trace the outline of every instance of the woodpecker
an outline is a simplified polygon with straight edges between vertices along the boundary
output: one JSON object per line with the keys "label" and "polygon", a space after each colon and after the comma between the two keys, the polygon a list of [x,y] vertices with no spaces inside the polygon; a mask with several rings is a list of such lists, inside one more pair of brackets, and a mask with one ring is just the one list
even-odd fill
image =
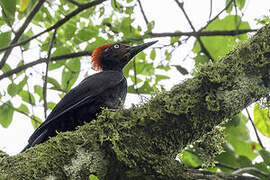
{"label": "woodpecker", "polygon": [[124,103],[127,92],[127,81],[123,74],[122,70],[134,56],[146,48],[157,42],[158,41],[154,41],[131,47],[125,44],[118,43],[112,44],[107,44],[96,48],[92,54],[92,63],[94,68],[100,72],[85,78],[81,83],[66,94],[55,107],[46,119],[34,132],[28,140],[28,144],[22,151],[22,152],[29,148],[41,143],[49,139],[49,137],[53,137],[57,135],[57,132],[62,132],[74,130],[78,126],[82,125],[86,122],[90,122],[91,120],[95,119],[97,114],[101,112],[102,107],[113,109],[118,108],[122,101]]}

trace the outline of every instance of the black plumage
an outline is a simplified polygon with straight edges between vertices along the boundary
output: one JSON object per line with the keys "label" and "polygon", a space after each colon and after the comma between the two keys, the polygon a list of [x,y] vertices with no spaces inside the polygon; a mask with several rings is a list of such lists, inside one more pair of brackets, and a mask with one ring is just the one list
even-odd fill
{"label": "black plumage", "polygon": [[141,45],[132,47],[126,45],[115,43],[117,44],[110,44],[98,47],[94,52],[93,50],[92,58],[93,64],[95,68],[102,71],[86,78],[77,86],[65,95],[55,107],[44,122],[38,127],[28,140],[28,144],[22,151],[22,152],[31,147],[46,141],[50,137],[56,136],[57,132],[63,132],[73,130],[78,126],[95,119],[97,114],[101,112],[102,106],[111,109],[117,109],[121,103],[125,101],[127,90],[127,82],[122,72],[123,67],[139,52],[155,43],[155,42],[146,43]]}

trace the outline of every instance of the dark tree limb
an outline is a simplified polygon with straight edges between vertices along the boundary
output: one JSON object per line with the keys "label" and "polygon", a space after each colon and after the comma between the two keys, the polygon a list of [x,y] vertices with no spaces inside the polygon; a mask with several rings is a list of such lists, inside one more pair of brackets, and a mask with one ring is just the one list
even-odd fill
{"label": "dark tree limb", "polygon": [[166,37],[183,36],[195,36],[193,37],[200,36],[234,36],[251,32],[255,32],[258,30],[256,29],[243,29],[241,30],[229,30],[221,31],[223,30],[210,31],[206,31],[188,32],[173,32],[155,33],[150,33],[149,35],[154,38],[159,37]]}
{"label": "dark tree limb", "polygon": [[270,24],[268,24],[253,37],[247,41],[243,42],[219,61],[202,66],[197,72],[195,77],[186,81],[182,84],[177,85],[168,92],[161,92],[148,102],[139,106],[128,109],[120,109],[114,112],[105,109],[98,118],[72,132],[60,133],[49,141],[31,148],[23,153],[9,157],[0,153],[0,177],[8,179],[43,179],[47,177],[62,179],[87,179],[90,174],[95,174],[101,179],[119,180],[126,179],[232,179],[255,179],[255,177],[248,177],[237,174],[230,174],[216,173],[185,168],[175,160],[176,155],[188,145],[200,139],[214,130],[217,125],[233,117],[247,106],[263,97],[268,97],[270,92]]}
{"label": "dark tree limb", "polygon": [[[23,65],[13,69],[1,75],[0,76],[0,80],[13,75],[27,69],[28,68],[32,67],[38,64],[45,63],[47,58],[41,58],[39,59],[34,61]],[[90,56],[91,54],[91,52],[89,51],[81,51],[81,52],[66,54],[64,55],[54,56],[50,58],[50,61],[54,61],[65,60],[69,59],[74,58],[85,56]]]}

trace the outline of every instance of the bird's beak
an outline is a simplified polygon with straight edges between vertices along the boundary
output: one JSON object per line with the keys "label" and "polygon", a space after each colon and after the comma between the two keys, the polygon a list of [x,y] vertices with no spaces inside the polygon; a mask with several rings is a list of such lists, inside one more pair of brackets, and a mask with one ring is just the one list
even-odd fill
{"label": "bird's beak", "polygon": [[151,42],[150,42],[139,45],[131,47],[127,47],[126,51],[128,52],[123,56],[124,65],[125,65],[136,55],[143,50],[152,45],[156,43],[157,42],[159,41],[153,41]]}

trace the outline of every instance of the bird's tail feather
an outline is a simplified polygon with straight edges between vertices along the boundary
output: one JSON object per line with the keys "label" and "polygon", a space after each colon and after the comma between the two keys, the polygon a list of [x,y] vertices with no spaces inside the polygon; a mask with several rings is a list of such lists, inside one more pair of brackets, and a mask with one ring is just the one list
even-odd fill
{"label": "bird's tail feather", "polygon": [[47,140],[48,138],[48,129],[45,129],[38,137],[34,139],[35,140],[31,142],[29,141],[27,146],[25,146],[25,148],[20,152],[23,152],[29,148],[41,143]]}

